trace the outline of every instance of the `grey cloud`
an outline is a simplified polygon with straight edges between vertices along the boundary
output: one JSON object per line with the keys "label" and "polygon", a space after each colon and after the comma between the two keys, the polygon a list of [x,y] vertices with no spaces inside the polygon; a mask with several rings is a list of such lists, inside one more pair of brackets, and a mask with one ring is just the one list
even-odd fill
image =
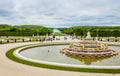
{"label": "grey cloud", "polygon": [[53,25],[64,27],[64,26],[79,25],[93,25],[114,24],[119,24],[120,14],[120,8],[119,10],[120,5],[120,1],[108,0],[0,0],[0,17],[4,19],[2,23],[5,22],[7,22],[13,24],[42,24],[48,26],[55,26]]}
{"label": "grey cloud", "polygon": [[0,16],[4,16],[2,17],[7,16],[11,15],[11,11],[0,9]]}

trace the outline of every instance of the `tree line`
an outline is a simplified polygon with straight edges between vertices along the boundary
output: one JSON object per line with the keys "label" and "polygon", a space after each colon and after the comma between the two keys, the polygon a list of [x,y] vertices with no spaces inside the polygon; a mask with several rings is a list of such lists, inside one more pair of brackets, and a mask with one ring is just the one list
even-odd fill
{"label": "tree line", "polygon": [[91,36],[96,37],[98,35],[100,37],[120,37],[120,26],[73,26],[75,27],[63,28],[59,28],[59,30],[63,33],[71,35],[75,35],[74,34],[78,36],[86,36],[87,32],[89,31],[91,34]]}
{"label": "tree line", "polygon": [[[96,37],[98,35],[100,37],[120,37],[120,26],[72,26],[74,27],[64,28],[56,28],[59,29],[62,33],[70,35],[74,35],[74,34],[78,36],[86,36],[87,32],[89,31],[91,33],[92,37]],[[50,28],[38,25],[18,25],[20,26],[16,25],[12,26],[13,25],[4,24],[0,24],[0,36],[32,36],[33,34],[36,35],[42,35],[51,34],[53,32],[53,28]]]}
{"label": "tree line", "polygon": [[51,34],[53,31],[53,29],[52,28],[48,28],[43,26],[37,25],[18,25],[20,26],[16,25],[14,26],[6,24],[0,24],[0,36],[32,36],[33,34],[36,35],[45,35],[47,32],[47,34]]}

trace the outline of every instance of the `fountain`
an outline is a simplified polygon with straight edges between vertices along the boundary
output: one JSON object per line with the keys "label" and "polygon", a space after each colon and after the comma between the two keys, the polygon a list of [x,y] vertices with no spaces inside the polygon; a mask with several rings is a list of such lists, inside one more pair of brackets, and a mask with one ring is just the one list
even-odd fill
{"label": "fountain", "polygon": [[92,41],[92,39],[90,33],[91,32],[88,32],[86,37],[84,41],[75,43],[71,43],[69,46],[69,48],[64,48],[60,50],[61,53],[71,56],[87,57],[93,58],[96,57],[98,58],[103,57],[108,57],[118,55],[118,52],[117,51],[108,49],[108,44],[103,44],[99,42],[95,41]]}

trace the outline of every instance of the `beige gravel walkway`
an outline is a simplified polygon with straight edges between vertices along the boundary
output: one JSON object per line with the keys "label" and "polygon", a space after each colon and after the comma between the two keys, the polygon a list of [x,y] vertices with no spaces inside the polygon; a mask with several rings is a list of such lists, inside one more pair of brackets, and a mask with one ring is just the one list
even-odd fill
{"label": "beige gravel walkway", "polygon": [[92,73],[76,72],[62,71],[58,70],[54,70],[42,68],[34,67],[26,65],[21,64],[10,60],[5,56],[5,54],[9,49],[19,46],[29,44],[39,43],[37,42],[27,42],[25,43],[18,43],[6,44],[0,45],[0,76],[120,76],[120,74],[106,74]]}

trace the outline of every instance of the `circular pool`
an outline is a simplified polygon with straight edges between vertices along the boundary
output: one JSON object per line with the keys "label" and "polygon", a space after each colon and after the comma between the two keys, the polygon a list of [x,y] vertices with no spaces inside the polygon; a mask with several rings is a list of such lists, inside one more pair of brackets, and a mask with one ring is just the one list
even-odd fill
{"label": "circular pool", "polygon": [[[21,46],[10,49],[6,54],[7,57],[12,60],[16,62],[17,62],[28,65],[38,67],[53,69],[62,70],[71,71],[84,72],[88,72],[105,73],[120,73],[120,57],[119,59],[120,47],[118,46],[109,46],[109,49],[112,49],[118,51],[118,55],[117,56],[109,57],[96,58],[92,58],[86,57],[88,58],[83,58],[77,57],[73,55],[72,57],[65,54],[60,53],[60,49],[63,48],[65,48],[69,46],[65,44],[70,44],[68,43],[60,42],[56,42],[52,43],[48,42],[49,43],[44,43],[28,45]],[[114,45],[116,45],[115,43]]]}
{"label": "circular pool", "polygon": [[69,46],[67,45],[54,45],[52,46],[48,46],[36,47],[24,50],[18,53],[20,54],[20,55],[24,57],[29,59],[38,61],[38,62],[40,61],[54,63],[63,64],[70,65],[74,65],[79,66],[79,65],[91,67],[89,66],[99,66],[103,68],[103,66],[106,66],[108,69],[108,67],[111,68],[112,66],[117,67],[119,67],[120,69],[119,65],[120,67],[120,47],[118,46],[109,46],[109,49],[113,49],[119,52],[119,55],[111,57],[99,58],[100,59],[96,58],[91,58],[93,59],[89,58],[84,58],[72,57],[65,55],[61,54],[60,51],[61,48],[65,48]]}

